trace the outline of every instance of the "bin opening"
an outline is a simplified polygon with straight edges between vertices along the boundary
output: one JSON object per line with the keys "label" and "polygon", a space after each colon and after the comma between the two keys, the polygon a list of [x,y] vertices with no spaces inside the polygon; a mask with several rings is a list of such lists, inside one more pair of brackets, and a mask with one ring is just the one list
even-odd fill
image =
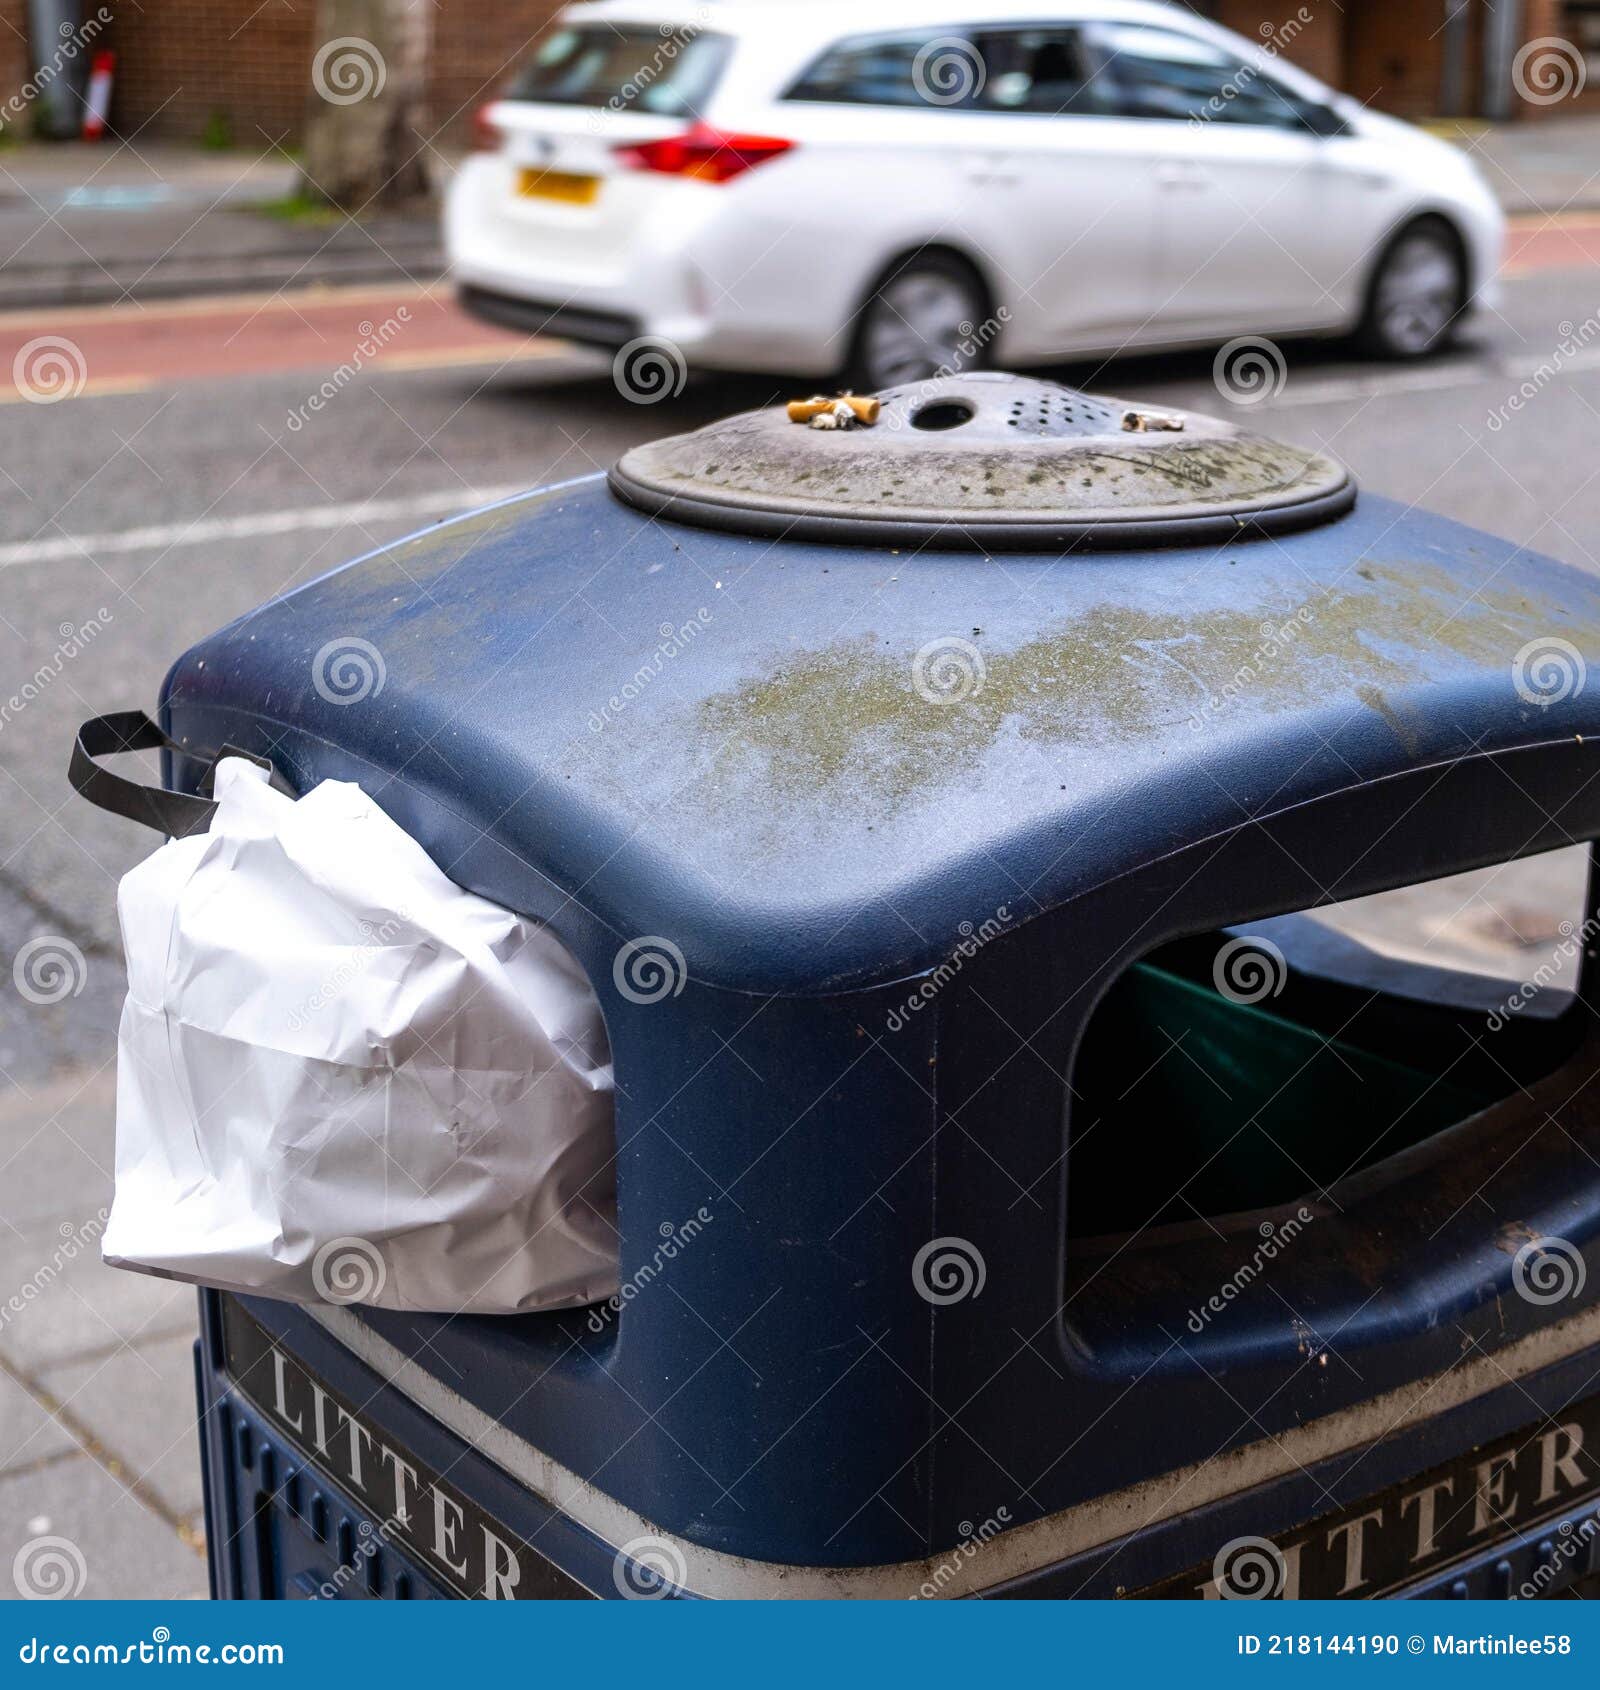
{"label": "bin opening", "polygon": [[1517,863],[1177,941],[1144,956],[1114,982],[1089,1022],[1074,1066],[1069,1103],[1068,1230],[1072,1243],[1284,1205],[1323,1193],[1358,1172],[1434,1138],[1554,1070],[1576,1050],[1583,1017],[1576,1000],[1587,929],[1588,846],[1580,846]]}

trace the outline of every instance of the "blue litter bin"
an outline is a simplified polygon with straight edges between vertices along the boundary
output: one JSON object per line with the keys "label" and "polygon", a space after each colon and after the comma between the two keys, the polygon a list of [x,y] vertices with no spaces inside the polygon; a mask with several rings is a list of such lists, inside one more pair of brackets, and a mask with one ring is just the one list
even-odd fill
{"label": "blue litter bin", "polygon": [[1547,852],[1600,835],[1597,582],[1513,544],[1365,493],[1333,459],[1193,414],[1142,411],[1043,382],[969,375],[887,393],[877,426],[816,431],[763,411],[631,451],[615,469],[431,527],[271,602],[183,655],[160,698],[172,789],[195,795],[220,746],[258,755],[299,792],[327,777],[360,782],[457,883],[554,928],[600,994],[615,1065],[620,1293],[605,1306],[512,1318],[311,1308],[205,1292],[197,1366],[212,1578],[218,1597],[1542,1595],[1584,1589],[1600,1532],[1600,1165],[1590,903],[1523,982],[1400,959],[1315,925],[1319,907]]}

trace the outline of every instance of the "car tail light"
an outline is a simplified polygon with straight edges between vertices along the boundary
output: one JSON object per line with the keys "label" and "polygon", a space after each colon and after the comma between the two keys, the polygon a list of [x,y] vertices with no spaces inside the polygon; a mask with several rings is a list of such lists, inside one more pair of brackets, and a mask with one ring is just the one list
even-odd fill
{"label": "car tail light", "polygon": [[497,150],[502,140],[502,131],[491,119],[489,115],[494,108],[494,101],[475,108],[471,121],[473,145],[476,150],[485,151]]}
{"label": "car tail light", "polygon": [[725,182],[794,148],[794,141],[768,136],[723,131],[706,124],[699,124],[680,135],[618,148],[618,157],[625,167],[717,183]]}

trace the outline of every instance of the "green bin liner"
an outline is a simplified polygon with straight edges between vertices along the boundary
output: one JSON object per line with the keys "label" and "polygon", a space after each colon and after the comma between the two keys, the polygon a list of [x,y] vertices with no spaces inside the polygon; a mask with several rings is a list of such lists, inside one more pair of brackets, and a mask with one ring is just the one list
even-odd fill
{"label": "green bin liner", "polygon": [[1281,1206],[1465,1119],[1496,1100],[1337,1038],[1330,1039],[1267,1008],[1229,1000],[1212,989],[1147,963],[1135,965],[1115,984],[1089,1025],[1074,1077],[1069,1177],[1070,1229],[1078,1237],[1209,1215]]}

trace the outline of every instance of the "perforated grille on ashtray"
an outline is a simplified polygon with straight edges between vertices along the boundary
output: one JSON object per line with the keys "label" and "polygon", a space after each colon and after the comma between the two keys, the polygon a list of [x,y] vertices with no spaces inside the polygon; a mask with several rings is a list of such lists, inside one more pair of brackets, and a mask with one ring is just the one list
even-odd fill
{"label": "perforated grille on ashtray", "polygon": [[1120,428],[1121,413],[1118,409],[1092,396],[1071,390],[1052,392],[1041,386],[1037,392],[1018,396],[1007,408],[1006,425],[1026,436],[1045,438],[1088,436],[1117,432]]}

